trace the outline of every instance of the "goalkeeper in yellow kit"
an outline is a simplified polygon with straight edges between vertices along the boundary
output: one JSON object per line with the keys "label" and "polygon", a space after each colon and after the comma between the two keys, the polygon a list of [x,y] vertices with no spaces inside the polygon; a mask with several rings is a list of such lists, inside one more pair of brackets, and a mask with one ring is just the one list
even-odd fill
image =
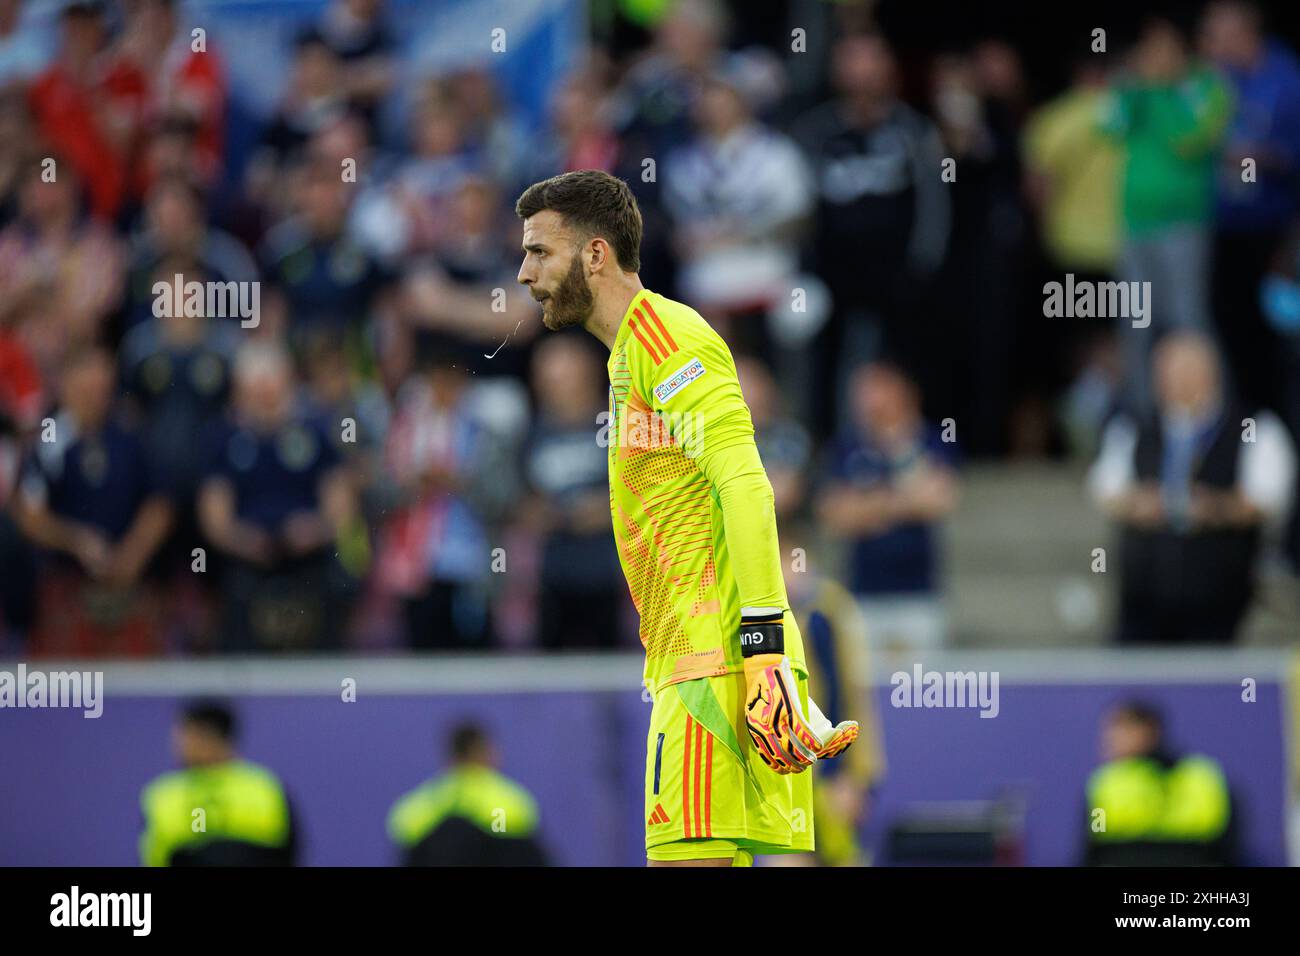
{"label": "goalkeeper in yellow kit", "polygon": [[727,344],[694,310],[643,288],[638,275],[642,220],[627,184],[601,171],[565,173],[527,188],[515,206],[524,226],[524,259],[517,278],[543,306],[543,322],[550,331],[580,325],[610,348],[609,467],[611,514],[619,556],[640,621],[640,636],[646,652],[645,684],[654,696],[646,762],[646,847],[650,864],[747,865],[755,854],[812,851],[814,838],[810,765],[844,750],[859,733],[855,721],[832,726],[807,695],[807,670],[801,636],[790,609],[782,573],[772,492],[755,445],[752,422]]}

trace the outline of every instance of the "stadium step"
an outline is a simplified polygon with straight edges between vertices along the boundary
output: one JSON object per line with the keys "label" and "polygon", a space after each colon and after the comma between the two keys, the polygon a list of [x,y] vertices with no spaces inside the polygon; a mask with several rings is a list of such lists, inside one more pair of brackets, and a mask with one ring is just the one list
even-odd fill
{"label": "stadium step", "polygon": [[[1112,530],[1092,504],[1084,488],[1086,470],[1078,465],[1029,464],[974,465],[964,470],[961,506],[945,528],[945,570],[952,647],[1016,646],[1020,647],[1085,646],[1106,644],[1112,627],[1118,555]],[[1274,646],[1293,641],[1300,628],[1300,586],[1265,560],[1261,568],[1259,596],[1242,629],[1241,644]],[[1091,570],[1094,548],[1106,548],[1107,572],[1099,575]]]}

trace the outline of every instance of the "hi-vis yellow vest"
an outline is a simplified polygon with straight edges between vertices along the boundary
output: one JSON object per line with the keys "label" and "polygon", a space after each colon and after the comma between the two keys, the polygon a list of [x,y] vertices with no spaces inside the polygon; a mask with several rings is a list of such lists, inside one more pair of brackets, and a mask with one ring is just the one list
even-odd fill
{"label": "hi-vis yellow vest", "polygon": [[442,777],[430,781],[400,797],[390,812],[388,823],[389,836],[397,846],[408,847],[416,845],[450,816],[469,820],[485,832],[499,836],[519,838],[532,836],[537,831],[539,814],[535,800],[522,786],[488,767],[468,765],[451,770]]}
{"label": "hi-vis yellow vest", "polygon": [[271,771],[250,762],[236,760],[211,766],[191,768],[166,774],[151,782],[142,792],[141,805],[146,827],[139,844],[142,863],[147,866],[166,866],[176,851],[217,839],[234,840],[269,847],[283,846],[289,838],[290,826],[288,805],[280,781]]}
{"label": "hi-vis yellow vest", "polygon": [[1090,812],[1104,811],[1104,828],[1090,826],[1092,839],[1099,842],[1142,840],[1208,842],[1221,836],[1229,823],[1230,800],[1227,782],[1218,764],[1206,756],[1188,755],[1170,768],[1148,758],[1134,758],[1110,762],[1097,769],[1089,779],[1087,790]]}

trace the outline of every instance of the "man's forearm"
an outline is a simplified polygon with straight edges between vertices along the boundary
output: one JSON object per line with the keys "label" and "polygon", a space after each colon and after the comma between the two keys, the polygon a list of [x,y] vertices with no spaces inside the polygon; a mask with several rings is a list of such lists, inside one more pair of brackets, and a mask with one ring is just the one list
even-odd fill
{"label": "man's forearm", "polygon": [[20,502],[15,510],[18,523],[24,534],[38,546],[51,550],[74,554],[77,537],[82,527],[73,521],[59,518],[46,508],[27,505]]}
{"label": "man's forearm", "polygon": [[723,518],[725,539],[742,607],[788,607],[777,530],[773,489],[767,477],[755,444],[751,441],[700,456],[701,466],[717,494]]}
{"label": "man's forearm", "polygon": [[897,496],[891,489],[883,488],[866,490],[841,487],[829,491],[823,500],[821,507],[823,521],[830,527],[831,533],[841,536],[848,536],[875,533],[896,520],[898,508]]}
{"label": "man's forearm", "polygon": [[166,537],[172,527],[172,506],[163,498],[152,498],[143,504],[131,526],[119,545],[118,555],[125,566],[124,570],[136,573],[148,562]]}
{"label": "man's forearm", "polygon": [[953,475],[945,469],[927,468],[926,472],[917,480],[901,487],[898,491],[895,512],[895,519],[925,522],[942,519],[955,508],[957,500],[957,484]]}
{"label": "man's forearm", "polygon": [[201,518],[202,530],[207,538],[218,550],[243,559],[251,559],[254,553],[270,542],[269,534],[257,526],[240,520],[232,514],[221,514]]}
{"label": "man's forearm", "polygon": [[1192,515],[1195,526],[1210,529],[1247,527],[1261,522],[1264,516],[1262,511],[1251,501],[1237,490],[1221,491],[1197,488],[1193,493]]}

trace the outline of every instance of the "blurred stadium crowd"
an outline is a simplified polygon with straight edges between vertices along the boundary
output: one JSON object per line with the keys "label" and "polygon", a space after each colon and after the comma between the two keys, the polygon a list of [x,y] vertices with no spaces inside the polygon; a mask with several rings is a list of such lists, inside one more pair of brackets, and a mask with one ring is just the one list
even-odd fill
{"label": "blurred stadium crowd", "polygon": [[[1291,507],[1300,419],[1300,62],[1247,1],[1131,19],[1103,39],[1081,32],[1064,90],[1031,82],[1016,44],[994,36],[898,56],[872,3],[805,4],[820,23],[805,54],[719,2],[594,3],[586,59],[560,82],[537,135],[495,81],[486,38],[482,65],[422,77],[401,63],[383,0],[332,0],[283,54],[292,69],[246,163],[227,163],[231,93],[218,36],[196,40],[184,5],[164,0],[64,3],[52,37],[29,26],[22,0],[0,0],[0,630],[8,646],[36,656],[403,648],[636,647],[635,626],[612,541],[601,425],[608,385],[598,344],[580,332],[541,336],[537,307],[514,281],[521,255],[513,200],[528,183],[571,169],[602,168],[628,179],[643,207],[645,285],[698,308],[732,344],[776,498],[784,542],[830,537],[845,548],[837,576],[874,626],[926,647],[943,642],[938,526],[958,506],[960,457],[1096,460],[1088,487],[1124,532],[1120,640],[1229,642],[1246,608],[1266,532],[1277,529],[1293,562],[1300,542]],[[1043,285],[1149,281],[1149,328],[1120,317],[1047,317]],[[257,316],[192,298],[190,283],[236,283]],[[400,93],[408,105],[395,124],[387,104]]]}

